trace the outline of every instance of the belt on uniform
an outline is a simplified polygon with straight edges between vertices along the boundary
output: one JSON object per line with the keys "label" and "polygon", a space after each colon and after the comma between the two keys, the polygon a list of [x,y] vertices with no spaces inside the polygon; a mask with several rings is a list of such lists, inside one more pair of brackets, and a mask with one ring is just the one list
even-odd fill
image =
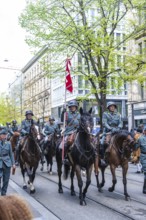
{"label": "belt on uniform", "polygon": [[146,152],[141,152],[142,154],[146,154]]}
{"label": "belt on uniform", "polygon": [[4,156],[8,156],[10,154],[2,154],[1,156],[0,154],[0,158],[2,158]]}

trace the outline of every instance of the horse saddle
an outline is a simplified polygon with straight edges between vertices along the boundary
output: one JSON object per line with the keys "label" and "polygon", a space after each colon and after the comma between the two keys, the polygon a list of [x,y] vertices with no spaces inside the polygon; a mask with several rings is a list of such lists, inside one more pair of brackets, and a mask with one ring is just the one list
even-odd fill
{"label": "horse saddle", "polygon": [[52,138],[53,134],[49,134],[51,135],[48,135],[48,141],[50,142]]}
{"label": "horse saddle", "polygon": [[107,133],[106,136],[105,141],[104,139],[104,144],[109,145],[111,140],[111,133]]}
{"label": "horse saddle", "polygon": [[75,139],[76,135],[76,133],[74,133],[70,134],[67,138],[67,145],[70,146],[72,145]]}

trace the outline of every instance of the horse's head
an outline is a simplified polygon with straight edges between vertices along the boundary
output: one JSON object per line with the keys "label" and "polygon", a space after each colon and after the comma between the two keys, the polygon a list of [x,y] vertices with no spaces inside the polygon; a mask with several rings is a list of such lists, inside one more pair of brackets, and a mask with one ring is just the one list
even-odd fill
{"label": "horse's head", "polygon": [[31,136],[36,139],[37,139],[38,135],[39,135],[38,130],[36,125],[32,123],[32,124],[30,128],[30,133],[29,131],[30,136]]}
{"label": "horse's head", "polygon": [[92,111],[92,107],[89,111],[90,112],[83,112],[83,110],[84,109],[80,108],[80,112],[81,116],[80,121],[80,130],[88,134],[91,134],[93,127],[93,117],[91,115]]}
{"label": "horse's head", "polygon": [[135,144],[135,140],[134,139],[129,132],[125,131],[125,140],[123,142],[122,147],[124,150],[125,154],[127,157],[128,158],[129,158],[131,154],[134,149]]}

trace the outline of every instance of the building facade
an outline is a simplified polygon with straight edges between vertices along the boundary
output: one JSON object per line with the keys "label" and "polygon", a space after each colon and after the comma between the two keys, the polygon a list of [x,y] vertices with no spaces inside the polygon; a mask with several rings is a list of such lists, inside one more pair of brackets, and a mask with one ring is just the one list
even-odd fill
{"label": "building facade", "polygon": [[44,123],[44,121],[48,120],[48,118],[51,113],[51,81],[49,77],[49,72],[48,65],[51,61],[50,57],[47,53],[47,47],[43,47],[26,65],[22,70],[23,78],[23,99],[24,111],[31,109],[33,112],[35,117],[40,123]]}
{"label": "building facade", "polygon": [[[130,83],[129,84],[128,103],[128,120],[129,130],[138,127],[139,123],[140,124],[146,125],[146,81],[144,80],[140,81],[142,82],[134,81]],[[140,31],[139,32],[133,41],[130,42],[130,44],[129,48],[130,48],[132,53],[140,55],[145,63],[146,61],[146,36],[146,30],[144,29]],[[146,9],[144,8],[138,13],[137,14],[137,21],[139,24],[140,25],[145,24],[146,20]],[[146,76],[146,74],[145,72],[141,72],[142,75]]]}

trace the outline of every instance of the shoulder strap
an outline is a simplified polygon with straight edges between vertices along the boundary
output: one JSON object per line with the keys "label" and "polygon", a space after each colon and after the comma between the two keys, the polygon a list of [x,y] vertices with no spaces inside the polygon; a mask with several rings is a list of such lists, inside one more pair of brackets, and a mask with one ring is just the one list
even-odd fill
{"label": "shoulder strap", "polygon": [[67,126],[70,126],[74,120],[75,119],[76,119],[79,113],[76,113],[78,114],[74,116],[72,120],[71,120]]}

